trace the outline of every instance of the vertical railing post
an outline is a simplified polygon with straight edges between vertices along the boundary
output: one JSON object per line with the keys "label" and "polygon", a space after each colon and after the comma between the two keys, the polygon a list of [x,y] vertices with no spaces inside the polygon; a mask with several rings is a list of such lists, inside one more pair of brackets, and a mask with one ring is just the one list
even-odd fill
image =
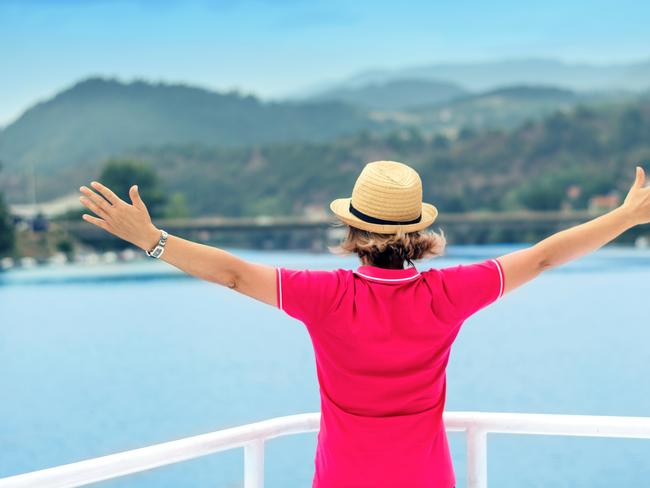
{"label": "vertical railing post", "polygon": [[468,427],[467,432],[467,484],[468,488],[487,488],[487,435],[486,431],[473,427]]}
{"label": "vertical railing post", "polygon": [[244,488],[264,488],[264,439],[257,439],[244,446]]}

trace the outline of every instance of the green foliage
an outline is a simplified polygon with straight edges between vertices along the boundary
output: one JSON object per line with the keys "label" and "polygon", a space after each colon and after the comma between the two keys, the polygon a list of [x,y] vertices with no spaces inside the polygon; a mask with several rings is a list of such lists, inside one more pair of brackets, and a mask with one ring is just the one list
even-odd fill
{"label": "green foliage", "polygon": [[61,252],[67,255],[67,256],[71,256],[73,252],[74,248],[74,246],[72,242],[69,238],[63,238],[56,243],[56,249]]}
{"label": "green foliage", "polygon": [[[513,131],[475,131],[461,139],[452,140],[444,136],[426,137],[415,129],[403,129],[383,136],[366,132],[325,143],[292,143],[232,148],[213,148],[196,145],[143,149],[131,155],[138,160],[153,162],[171,190],[192,197],[187,199],[188,210],[194,215],[248,216],[302,214],[308,205],[326,209],[330,199],[349,196],[356,178],[366,162],[381,159],[402,161],[415,167],[422,177],[424,200],[433,203],[443,212],[518,209],[553,210],[561,208],[568,197],[567,190],[572,184],[580,187],[580,195],[569,202],[574,209],[586,208],[590,196],[628,189],[634,176],[634,165],[650,155],[650,137],[627,131],[627,145],[621,149],[620,127],[630,115],[623,115],[630,107],[590,109],[581,108],[576,111],[555,114],[540,122],[528,122]],[[647,130],[650,119],[650,102],[633,105],[642,117],[636,122]]]}
{"label": "green foliage", "polygon": [[618,143],[621,149],[624,149],[629,146],[634,144],[637,140],[643,137],[648,137],[650,134],[650,121],[644,119],[643,113],[636,107],[628,107],[620,116],[620,120],[618,126]]}
{"label": "green foliage", "polygon": [[4,201],[2,193],[0,193],[0,256],[9,254],[13,251],[15,242],[15,231],[11,217],[7,206]]}
{"label": "green foliage", "polygon": [[564,198],[567,187],[567,182],[564,174],[549,173],[543,175],[539,178],[526,181],[517,188],[514,193],[515,199],[522,207],[533,210],[558,210]]}
{"label": "green foliage", "polygon": [[516,199],[522,207],[533,210],[559,210],[563,202],[568,200],[567,192],[570,186],[577,185],[581,190],[580,196],[573,201],[573,205],[578,208],[583,208],[587,206],[588,198],[596,194],[606,193],[612,189],[612,175],[587,171],[579,167],[573,167],[545,173],[536,178],[528,180],[521,184],[514,192]]}
{"label": "green foliage", "polygon": [[461,128],[458,134],[458,139],[461,141],[465,141],[470,140],[475,137],[476,137],[477,133],[476,132],[473,128],[465,126]]}
{"label": "green foliage", "polygon": [[[209,146],[195,143],[145,147],[123,153],[122,160],[113,161],[105,183],[124,195],[132,184],[138,184],[144,200],[159,216],[214,215],[241,217],[260,215],[299,215],[310,209],[326,209],[330,199],[349,196],[358,174],[367,162],[381,159],[401,161],[416,167],[423,181],[423,199],[436,205],[441,212],[453,212],[526,208],[540,210],[558,209],[568,202],[575,209],[585,208],[592,196],[616,190],[621,193],[628,189],[634,177],[634,165],[650,159],[650,100],[641,100],[627,105],[581,106],[574,110],[557,112],[540,121],[529,120],[512,130],[481,130],[469,127],[455,138],[443,134],[433,135],[409,125],[388,133],[365,131],[323,142],[290,142],[233,146]],[[167,201],[156,202],[162,195],[162,181],[172,197]],[[579,196],[569,198],[567,191],[573,185],[579,187]]]}
{"label": "green foliage", "polygon": [[156,173],[150,165],[139,161],[128,159],[111,159],[105,163],[99,178],[99,182],[110,188],[121,198],[130,204],[129,190],[132,185],[137,184],[140,195],[147,207],[152,218],[164,216],[165,208],[167,204],[167,196],[162,187],[160,179]]}
{"label": "green foliage", "polygon": [[433,144],[432,144],[434,149],[448,149],[450,145],[450,142],[448,138],[442,134],[436,134],[433,139]]}
{"label": "green foliage", "polygon": [[[15,243],[15,231],[10,213],[8,207],[5,202],[3,194],[0,191],[0,256],[7,255],[11,253],[14,249]],[[2,165],[0,162],[0,169],[2,169]]]}
{"label": "green foliage", "polygon": [[170,197],[168,202],[164,210],[163,215],[164,218],[175,219],[185,218],[189,218],[191,215],[190,211],[187,206],[186,200],[184,194],[180,192],[174,192]]}

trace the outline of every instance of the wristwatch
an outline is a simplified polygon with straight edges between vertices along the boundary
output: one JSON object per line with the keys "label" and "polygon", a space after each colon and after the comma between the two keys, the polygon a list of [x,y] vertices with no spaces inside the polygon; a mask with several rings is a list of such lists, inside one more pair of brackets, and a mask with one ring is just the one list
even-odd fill
{"label": "wristwatch", "polygon": [[144,251],[147,255],[153,258],[160,258],[164,252],[164,248],[166,241],[168,237],[168,233],[164,230],[161,230],[161,236],[159,241],[157,245],[153,249],[149,251]]}

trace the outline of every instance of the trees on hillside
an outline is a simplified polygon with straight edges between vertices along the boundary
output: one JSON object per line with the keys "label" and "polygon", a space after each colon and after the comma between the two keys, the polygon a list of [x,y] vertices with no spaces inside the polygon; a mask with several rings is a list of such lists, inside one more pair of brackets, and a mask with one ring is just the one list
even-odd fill
{"label": "trees on hillside", "polygon": [[127,192],[132,185],[137,184],[142,198],[146,204],[152,218],[185,218],[191,216],[183,193],[177,191],[169,195],[158,174],[150,164],[134,159],[111,159],[106,162],[101,172],[99,180],[118,194],[124,201],[131,202]]}
{"label": "trees on hillside", "polygon": [[[257,146],[206,146],[196,145],[144,148],[133,153],[136,158],[155,166],[170,189],[188,196],[187,203],[195,215],[220,215],[233,217],[298,214],[315,205],[327,212],[327,202],[348,194],[365,163],[373,160],[384,159],[402,161],[415,167],[422,177],[424,198],[436,203],[441,212],[457,212],[477,210],[506,210],[523,208],[533,210],[586,209],[592,197],[626,190],[630,168],[650,161],[650,102],[638,102],[633,105],[593,108],[579,107],[575,110],[551,115],[540,121],[531,121],[509,131],[486,130],[473,132],[467,131],[457,137],[441,134],[433,135],[411,128],[384,134],[369,131],[321,143],[296,142]],[[579,196],[569,197],[567,191],[579,186]]]}
{"label": "trees on hillside", "polygon": [[152,218],[164,216],[165,207],[168,201],[168,198],[162,186],[160,178],[151,166],[143,162],[131,159],[111,159],[106,162],[99,177],[99,181],[106,186],[110,188],[121,198],[127,202],[131,201],[128,193],[131,186],[137,184],[141,196],[147,207]]}
{"label": "trees on hillside", "polygon": [[318,143],[296,142],[241,146],[193,144],[143,147],[128,153],[128,159],[112,159],[105,164],[98,178],[127,200],[129,186],[137,184],[154,217],[181,217],[191,215],[218,215],[234,217],[299,214],[317,205],[326,212],[330,199],[347,196],[365,162],[381,159],[402,161],[415,167],[423,180],[423,199],[436,203],[441,213],[480,210],[506,210],[524,208],[533,210],[586,209],[591,198],[627,189],[630,169],[636,164],[646,164],[650,157],[650,101],[640,100],[632,104],[591,107],[578,106],[575,110],[554,113],[542,120],[527,122],[512,130],[465,130],[458,134],[433,134],[410,126],[388,133],[368,131]]}
{"label": "trees on hillside", "polygon": [[14,226],[8,207],[5,203],[2,193],[0,191],[0,257],[11,253],[14,249],[15,235]]}

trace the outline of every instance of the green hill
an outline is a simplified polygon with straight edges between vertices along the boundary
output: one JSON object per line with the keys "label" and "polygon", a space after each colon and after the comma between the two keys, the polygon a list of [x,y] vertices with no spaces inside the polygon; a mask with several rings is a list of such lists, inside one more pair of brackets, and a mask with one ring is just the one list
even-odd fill
{"label": "green hill", "polygon": [[568,113],[557,112],[538,122],[529,122],[509,131],[462,132],[455,142],[441,136],[426,138],[417,129],[401,130],[383,137],[366,132],[323,143],[296,143],[226,149],[194,146],[157,148],[135,152],[131,156],[157,165],[170,190],[184,193],[193,214],[238,216],[300,214],[310,205],[325,211],[331,199],[348,195],[365,162],[380,159],[404,161],[418,169],[423,179],[425,200],[433,202],[443,211],[532,209],[541,210],[559,209],[567,199],[567,190],[573,185],[580,187],[580,195],[568,203],[575,209],[585,208],[591,196],[615,190],[625,194],[633,178],[635,164],[645,161],[646,168],[650,173],[650,100],[594,110],[580,107]]}
{"label": "green hill", "polygon": [[[222,94],[183,85],[154,84],[142,82],[123,83],[113,80],[94,78],[80,82],[49,100],[32,107],[15,122],[0,132],[0,158],[9,177],[17,178],[17,173],[32,165],[41,173],[53,176],[68,168],[81,167],[94,168],[99,161],[111,155],[145,145],[179,144],[230,145],[254,144],[298,140],[320,141],[349,132],[379,126],[368,119],[364,111],[338,102],[266,103],[254,97],[233,93]],[[48,196],[48,188],[42,188],[44,196]]]}

